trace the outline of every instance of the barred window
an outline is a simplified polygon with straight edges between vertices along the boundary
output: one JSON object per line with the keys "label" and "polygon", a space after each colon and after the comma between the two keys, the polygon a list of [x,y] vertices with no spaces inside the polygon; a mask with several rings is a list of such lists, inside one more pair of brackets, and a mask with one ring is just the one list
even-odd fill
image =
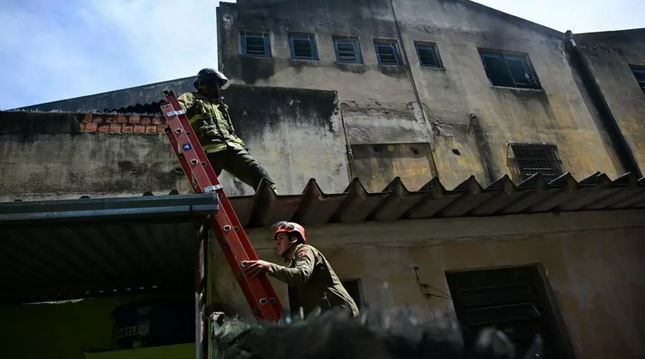
{"label": "barred window", "polygon": [[550,299],[551,288],[541,266],[533,265],[520,267],[445,273],[454,307],[459,321],[466,346],[470,348],[481,329],[492,327],[503,332],[515,344],[517,357],[523,357],[538,335],[543,339],[543,358],[572,358],[572,349],[555,302]]}
{"label": "barred window", "polygon": [[439,68],[443,68],[438,52],[437,45],[433,43],[415,42],[415,46],[419,60],[421,66],[428,67]]}
{"label": "barred window", "polygon": [[362,60],[359,43],[357,38],[344,38],[338,37],[334,39],[334,46],[336,54],[336,58],[338,63],[362,63]]}
{"label": "barred window", "polygon": [[379,64],[386,65],[400,65],[401,61],[397,43],[395,40],[374,40],[374,44]]}
{"label": "barred window", "polygon": [[558,155],[556,146],[548,144],[536,144],[514,143],[510,145],[512,149],[516,165],[522,180],[526,179],[534,174],[539,173],[543,175],[547,181],[555,179],[563,173],[561,162]]}
{"label": "barred window", "polygon": [[291,58],[295,59],[310,60],[318,60],[318,56],[316,44],[314,34],[300,33],[290,33],[289,36],[289,42],[291,54]]}
{"label": "barred window", "polygon": [[248,56],[259,57],[271,57],[270,46],[268,34],[264,33],[258,33],[246,32],[241,34],[241,45],[242,55]]}

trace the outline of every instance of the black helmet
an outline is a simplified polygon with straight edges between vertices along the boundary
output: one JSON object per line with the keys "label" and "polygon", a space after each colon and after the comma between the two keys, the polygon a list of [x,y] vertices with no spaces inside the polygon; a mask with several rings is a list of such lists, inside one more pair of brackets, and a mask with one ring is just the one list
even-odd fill
{"label": "black helmet", "polygon": [[198,82],[206,82],[217,81],[218,85],[220,89],[224,89],[228,87],[229,81],[227,77],[224,74],[217,70],[209,68],[204,68],[198,72],[197,77],[194,83],[195,88],[198,88]]}

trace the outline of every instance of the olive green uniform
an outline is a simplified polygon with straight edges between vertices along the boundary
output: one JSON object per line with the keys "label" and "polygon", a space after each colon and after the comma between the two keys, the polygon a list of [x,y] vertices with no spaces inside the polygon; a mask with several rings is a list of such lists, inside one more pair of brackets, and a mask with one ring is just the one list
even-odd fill
{"label": "olive green uniform", "polygon": [[311,312],[316,306],[324,310],[337,305],[348,310],[354,317],[358,316],[359,311],[354,301],[343,286],[327,260],[320,251],[309,245],[301,244],[297,245],[286,267],[271,263],[268,271],[269,275],[296,287],[305,314]]}
{"label": "olive green uniform", "polygon": [[267,178],[275,190],[275,187],[267,172],[248,152],[248,147],[236,134],[228,112],[228,106],[219,99],[210,99],[197,92],[188,92],[181,95],[178,100],[183,110],[185,111],[191,125],[195,131],[204,150],[217,175],[224,169],[256,190],[262,178]]}

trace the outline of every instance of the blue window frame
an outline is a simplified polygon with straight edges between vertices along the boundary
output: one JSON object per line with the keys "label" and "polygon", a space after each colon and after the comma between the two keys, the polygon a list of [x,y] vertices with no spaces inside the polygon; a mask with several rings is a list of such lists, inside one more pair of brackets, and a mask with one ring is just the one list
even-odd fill
{"label": "blue window frame", "polygon": [[419,42],[415,42],[415,46],[419,60],[420,65],[424,67],[441,68],[443,67],[438,51],[436,43]]}
{"label": "blue window frame", "polygon": [[402,61],[401,60],[397,42],[394,40],[374,40],[374,44],[377,56],[378,63],[382,65],[401,65]]}
{"label": "blue window frame", "polygon": [[241,49],[242,55],[246,56],[261,57],[271,57],[270,44],[269,38],[267,33],[245,32],[241,34]]}
{"label": "blue window frame", "polygon": [[291,56],[292,59],[310,60],[318,60],[318,54],[314,34],[302,33],[289,33],[289,41]]}
{"label": "blue window frame", "polygon": [[633,73],[643,93],[645,93],[645,66],[631,65],[630,65]]}
{"label": "blue window frame", "polygon": [[488,79],[493,86],[499,86],[521,88],[528,88],[539,89],[541,88],[536,74],[531,65],[527,54],[519,53],[511,53],[487,50],[480,50],[480,54]]}
{"label": "blue window frame", "polygon": [[336,37],[333,39],[334,43],[334,47],[336,55],[336,61],[339,63],[353,63],[362,64],[362,58],[358,38],[340,37]]}

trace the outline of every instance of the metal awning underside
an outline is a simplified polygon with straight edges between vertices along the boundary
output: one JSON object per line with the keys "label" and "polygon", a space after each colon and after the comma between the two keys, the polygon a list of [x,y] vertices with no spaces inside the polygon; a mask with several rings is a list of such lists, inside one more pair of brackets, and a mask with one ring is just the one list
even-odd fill
{"label": "metal awning underside", "polygon": [[197,227],[203,217],[216,211],[218,206],[217,198],[211,194],[136,197],[0,203],[0,303],[13,303],[75,298],[160,289],[177,288],[194,288]]}
{"label": "metal awning underside", "polygon": [[399,178],[394,179],[381,193],[368,193],[358,179],[353,180],[342,194],[324,194],[314,179],[310,180],[301,195],[277,196],[264,181],[255,195],[230,198],[242,224],[248,228],[268,226],[280,220],[290,220],[306,225],[330,223],[355,223],[365,221],[392,221],[407,219],[522,214],[555,211],[573,211],[645,208],[645,178],[637,179],[632,175],[626,174],[614,180],[602,173],[597,173],[578,182],[568,172],[561,176],[548,183],[541,175],[537,174],[516,185],[505,175],[484,188],[472,176],[452,190],[446,190],[437,178],[431,180],[421,190],[412,192],[407,190]]}

